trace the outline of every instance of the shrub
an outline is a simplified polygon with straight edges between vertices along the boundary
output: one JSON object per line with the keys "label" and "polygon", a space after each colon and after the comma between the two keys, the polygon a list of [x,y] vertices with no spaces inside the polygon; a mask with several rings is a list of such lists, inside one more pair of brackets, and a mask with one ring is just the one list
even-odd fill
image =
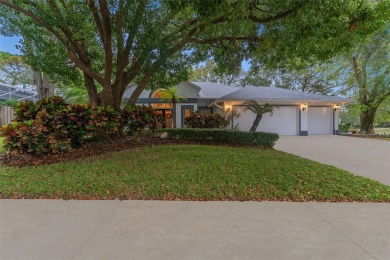
{"label": "shrub", "polygon": [[339,132],[342,133],[348,133],[350,126],[350,124],[339,124]]}
{"label": "shrub", "polygon": [[153,131],[157,129],[157,125],[162,119],[160,115],[156,113],[156,112],[153,108],[144,105],[138,106],[131,105],[124,108],[122,115],[122,126],[126,127],[126,131],[129,135],[133,135],[136,131],[137,132],[141,131],[147,128]]}
{"label": "shrub", "polygon": [[94,126],[91,120],[92,107],[88,104],[82,105],[73,104],[68,106],[64,108],[60,111],[56,113],[53,120],[49,122],[47,126],[50,130],[55,140],[61,143],[65,143],[70,141],[72,148],[76,148],[82,146],[82,138],[94,130]]}
{"label": "shrub", "polygon": [[275,142],[279,139],[279,135],[274,133],[256,132],[247,132],[235,130],[221,129],[198,129],[182,128],[180,129],[159,129],[158,131],[161,133],[167,133],[167,138],[174,139],[207,142],[214,143],[223,143],[233,145],[240,145],[257,146],[261,147],[270,148],[274,146]]}
{"label": "shrub", "polygon": [[47,138],[48,131],[46,127],[42,124],[42,121],[38,119],[39,120],[32,120],[21,122],[14,122],[0,128],[0,137],[4,137],[4,147],[9,154],[16,155],[24,153],[44,154],[50,152],[50,145]]}
{"label": "shrub", "polygon": [[14,107],[15,117],[14,121],[21,122],[30,120],[34,120],[39,112],[45,109],[48,114],[52,115],[66,107],[68,105],[63,98],[57,96],[53,96],[45,99],[40,100],[35,103],[31,101],[23,101],[18,104]]}
{"label": "shrub", "polygon": [[222,128],[226,127],[228,123],[227,121],[222,115],[218,114],[202,114],[198,112],[192,112],[189,116],[184,119],[184,123],[186,127],[193,128]]}
{"label": "shrub", "polygon": [[122,119],[121,112],[115,110],[109,107],[105,108],[101,107],[93,107],[92,109],[91,116],[91,120],[89,124],[90,129],[93,129],[95,133],[103,131],[106,135],[114,134],[118,132],[122,129]]}
{"label": "shrub", "polygon": [[77,148],[81,146],[85,137],[107,136],[115,134],[126,128],[128,133],[133,134],[147,129],[153,131],[157,129],[157,122],[162,119],[151,107],[143,106],[130,106],[125,108],[122,113],[111,108],[95,107],[88,104],[80,105],[77,104],[69,105],[60,97],[53,97],[34,103],[29,101],[25,102],[21,102],[15,107],[16,115],[16,119],[13,123],[0,128],[0,135],[5,137],[4,143],[8,153],[17,155],[22,153],[43,154],[51,152],[55,153],[67,151],[72,148]]}

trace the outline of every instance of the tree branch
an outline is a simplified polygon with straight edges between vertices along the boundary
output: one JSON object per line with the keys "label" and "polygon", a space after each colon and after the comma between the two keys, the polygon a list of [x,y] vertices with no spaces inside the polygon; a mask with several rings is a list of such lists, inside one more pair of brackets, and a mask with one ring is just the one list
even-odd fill
{"label": "tree branch", "polygon": [[252,11],[250,11],[249,16],[248,16],[251,21],[258,23],[267,23],[275,21],[286,17],[300,9],[305,3],[306,2],[302,2],[300,3],[299,3],[295,6],[283,12],[279,13],[275,15],[264,18],[261,18],[254,15]]}

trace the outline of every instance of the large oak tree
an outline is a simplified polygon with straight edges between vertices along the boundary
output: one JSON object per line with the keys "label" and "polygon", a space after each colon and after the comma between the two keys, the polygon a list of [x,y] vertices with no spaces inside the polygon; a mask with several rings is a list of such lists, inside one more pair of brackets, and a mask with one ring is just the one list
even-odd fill
{"label": "large oak tree", "polygon": [[129,101],[134,104],[140,94],[157,76],[165,77],[174,75],[187,64],[212,56],[221,67],[229,70],[241,64],[242,59],[251,58],[254,63],[258,62],[276,65],[292,61],[296,58],[308,60],[325,59],[340,51],[350,48],[354,42],[363,37],[366,31],[375,30],[380,27],[389,4],[387,0],[383,1],[360,0],[354,1],[326,0],[239,0],[142,0],[136,1],[114,0],[0,0],[0,15],[17,24],[44,47],[39,51],[49,60],[51,48],[67,56],[69,66],[75,66],[82,71],[89,98],[92,103],[119,108],[124,91],[131,84],[138,85]]}

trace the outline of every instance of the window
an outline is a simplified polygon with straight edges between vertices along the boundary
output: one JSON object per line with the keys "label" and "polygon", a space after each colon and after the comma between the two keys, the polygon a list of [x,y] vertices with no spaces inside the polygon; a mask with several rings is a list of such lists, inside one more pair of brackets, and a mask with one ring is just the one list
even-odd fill
{"label": "window", "polygon": [[184,118],[190,116],[190,113],[193,111],[191,109],[187,108],[188,109],[184,109]]}
{"label": "window", "polygon": [[212,108],[206,107],[198,107],[198,112],[201,114],[211,114],[212,112]]}

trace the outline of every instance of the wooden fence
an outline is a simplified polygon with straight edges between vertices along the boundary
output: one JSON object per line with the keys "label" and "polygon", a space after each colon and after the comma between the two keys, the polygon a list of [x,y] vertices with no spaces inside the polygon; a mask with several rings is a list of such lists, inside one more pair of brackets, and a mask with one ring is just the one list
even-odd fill
{"label": "wooden fence", "polygon": [[13,107],[5,106],[0,106],[0,126],[6,124],[10,123],[11,121],[14,117],[14,112],[12,108]]}

